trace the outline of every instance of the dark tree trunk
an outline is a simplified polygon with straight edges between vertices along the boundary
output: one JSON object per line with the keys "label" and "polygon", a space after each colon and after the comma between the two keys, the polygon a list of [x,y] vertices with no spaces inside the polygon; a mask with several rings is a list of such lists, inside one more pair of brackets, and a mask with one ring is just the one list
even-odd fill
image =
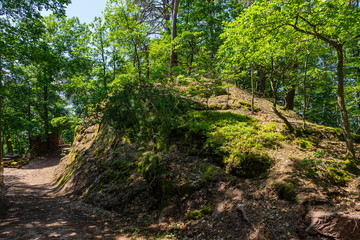
{"label": "dark tree trunk", "polygon": [[50,150],[50,145],[49,132],[50,128],[49,119],[48,102],[48,87],[47,78],[44,85],[44,118],[45,132],[46,144],[47,150]]}
{"label": "dark tree trunk", "polygon": [[116,63],[117,57],[115,52],[116,50],[114,46],[113,51],[113,81],[115,81],[116,75],[116,66],[117,68]]}
{"label": "dark tree trunk", "polygon": [[291,133],[294,133],[295,131],[295,130],[291,124],[277,109],[277,86],[275,86],[274,76],[273,75],[274,73],[273,58],[271,58],[271,66],[270,81],[271,87],[273,94],[273,110],[276,115],[283,121],[288,128]]}
{"label": "dark tree trunk", "polygon": [[172,68],[177,65],[177,56],[175,51],[175,47],[173,43],[177,35],[176,26],[177,28],[177,18],[178,12],[179,0],[172,0],[171,3],[172,20],[171,39],[171,48],[170,59],[169,74],[172,75]]}
{"label": "dark tree trunk", "polygon": [[103,81],[105,93],[105,97],[107,93],[107,87],[106,70],[106,64],[105,49],[103,36],[103,32],[101,30],[100,35],[101,52],[102,61],[103,73]]}
{"label": "dark tree trunk", "polygon": [[303,115],[302,117],[303,119],[303,129],[307,128],[306,127],[306,118],[307,102],[307,91],[306,87],[307,81],[307,72],[308,66],[309,52],[307,52],[307,54],[305,64],[305,71],[303,83],[304,92],[303,96],[304,96]]}
{"label": "dark tree trunk", "polygon": [[163,0],[162,3],[163,3],[164,15],[165,24],[164,25],[165,31],[170,34],[171,32],[171,30],[168,25],[170,21],[170,13],[168,9],[169,9],[169,0]]}
{"label": "dark tree trunk", "polygon": [[12,143],[10,139],[10,135],[8,134],[7,134],[6,138],[5,142],[6,140],[7,152],[9,153],[13,153],[13,148]]}
{"label": "dark tree trunk", "polygon": [[149,50],[148,46],[145,46],[145,50],[146,62],[146,76],[149,81],[150,78],[150,65],[149,54]]}
{"label": "dark tree trunk", "polygon": [[353,156],[355,156],[355,151],[351,134],[349,121],[348,118],[348,114],[346,108],[344,96],[344,76],[343,71],[344,63],[343,46],[341,45],[336,45],[337,57],[338,58],[337,73],[338,87],[337,92],[339,109],[341,117],[341,124],[348,152],[349,153]]}
{"label": "dark tree trunk", "polygon": [[259,96],[265,96],[266,88],[266,81],[265,72],[261,69],[259,69],[259,75],[257,83],[257,92]]}
{"label": "dark tree trunk", "polygon": [[[28,137],[28,143],[30,148],[31,146],[31,129],[30,125],[28,131],[27,129],[28,133],[27,131]],[[28,110],[27,108],[28,112],[28,121],[31,122],[31,106],[32,105],[28,104]]]}
{"label": "dark tree trunk", "polygon": [[251,66],[251,87],[252,91],[251,106],[251,113],[253,116],[254,112],[254,96],[255,92],[254,87],[254,78],[253,74],[254,70],[252,64]]}
{"label": "dark tree trunk", "polygon": [[293,110],[294,108],[294,102],[296,89],[294,85],[292,85],[291,89],[287,92],[285,100],[286,102],[285,106],[285,110]]}
{"label": "dark tree trunk", "polygon": [[191,54],[189,66],[188,71],[188,75],[190,76],[192,72],[192,67],[195,53],[194,48],[194,47],[190,42],[191,48]]}
{"label": "dark tree trunk", "polygon": [[3,155],[2,132],[2,127],[3,129],[2,122],[2,103],[3,101],[2,96],[3,98],[2,89],[3,74],[2,65],[2,59],[0,56],[0,185],[4,184],[3,183]]}

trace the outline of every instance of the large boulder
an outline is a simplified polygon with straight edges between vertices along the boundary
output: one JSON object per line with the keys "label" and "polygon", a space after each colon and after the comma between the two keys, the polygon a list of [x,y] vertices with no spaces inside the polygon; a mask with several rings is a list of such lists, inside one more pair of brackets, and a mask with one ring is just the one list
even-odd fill
{"label": "large boulder", "polygon": [[307,215],[310,219],[311,223],[306,230],[309,234],[319,235],[318,234],[325,236],[330,237],[336,240],[349,240],[360,239],[360,214],[356,213],[352,213],[348,214],[337,212],[334,213],[321,211],[312,211]]}

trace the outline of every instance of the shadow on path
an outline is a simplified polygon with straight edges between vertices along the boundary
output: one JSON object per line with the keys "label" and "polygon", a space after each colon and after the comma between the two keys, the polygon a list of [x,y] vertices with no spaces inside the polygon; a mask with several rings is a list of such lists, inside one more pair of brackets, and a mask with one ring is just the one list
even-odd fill
{"label": "shadow on path", "polygon": [[54,154],[33,161],[28,165],[21,169],[9,168],[5,169],[5,182],[7,187],[6,194],[10,202],[10,208],[6,217],[0,220],[0,239],[18,240],[50,239],[124,239],[115,235],[99,217],[94,209],[83,207],[79,202],[72,202],[67,198],[63,196],[56,196],[54,193],[54,188],[51,184],[52,180],[51,176],[56,166],[60,161],[60,156]]}

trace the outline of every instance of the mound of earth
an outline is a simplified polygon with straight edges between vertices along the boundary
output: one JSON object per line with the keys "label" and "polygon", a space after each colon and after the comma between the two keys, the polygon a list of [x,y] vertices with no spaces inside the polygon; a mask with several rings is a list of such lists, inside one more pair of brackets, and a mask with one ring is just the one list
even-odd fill
{"label": "mound of earth", "polygon": [[[359,200],[358,161],[345,159],[346,149],[339,130],[307,123],[307,132],[297,136],[289,135],[280,120],[271,110],[271,103],[265,99],[256,98],[255,103],[258,110],[250,119],[254,119],[257,128],[265,128],[270,122],[272,132],[284,135],[260,149],[271,158],[271,166],[266,173],[251,178],[234,175],[219,156],[206,149],[202,149],[187,139],[195,139],[197,143],[205,141],[203,137],[198,135],[187,138],[191,132],[177,135],[171,140],[174,145],[167,151],[154,151],[137,142],[132,142],[105,122],[83,126],[79,129],[69,154],[63,158],[57,170],[57,191],[65,193],[75,199],[79,199],[100,208],[116,212],[120,222],[119,231],[124,232],[131,236],[150,238],[161,232],[171,239],[332,239],[333,235],[326,234],[321,231],[306,231],[313,222],[309,217],[310,211],[338,212],[349,214],[360,210]],[[212,97],[207,101],[214,107],[213,112],[251,115],[248,106],[252,96],[236,88],[229,88],[229,95]],[[293,112],[280,110],[294,125],[300,124],[300,118]],[[357,234],[360,230],[356,225],[353,230]],[[228,108],[229,99],[234,106]],[[332,231],[341,232],[335,226]],[[263,139],[271,138],[266,134]],[[346,239],[346,235],[337,235],[342,237]]]}

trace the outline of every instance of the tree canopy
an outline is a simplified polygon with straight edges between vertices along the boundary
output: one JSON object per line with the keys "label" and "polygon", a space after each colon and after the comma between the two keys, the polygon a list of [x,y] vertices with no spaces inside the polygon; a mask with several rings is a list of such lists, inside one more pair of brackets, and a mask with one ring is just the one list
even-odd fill
{"label": "tree canopy", "polygon": [[[16,150],[25,149],[32,136],[42,135],[44,139],[59,129],[57,120],[67,116],[68,121],[77,122],[90,116],[101,108],[110,96],[129,82],[145,86],[149,83],[156,84],[181,84],[182,78],[192,79],[202,86],[198,92],[207,97],[212,90],[201,79],[211,79],[226,88],[226,84],[234,84],[257,95],[270,98],[273,102],[273,110],[286,122],[279,109],[293,110],[303,117],[303,129],[307,120],[326,125],[342,127],[349,152],[355,154],[351,135],[358,131],[360,124],[359,82],[360,56],[360,9],[358,1],[304,1],[286,0],[258,1],[208,0],[204,1],[190,0],[177,1],[173,0],[145,1],[115,0],[108,1],[103,17],[96,17],[91,24],[83,24],[76,18],[69,19],[63,16],[69,0],[1,1],[0,20],[1,105],[2,112],[1,133],[10,141],[17,142]],[[44,9],[52,10],[55,14],[44,18],[39,12]],[[293,125],[288,122],[288,128],[292,131]]]}

